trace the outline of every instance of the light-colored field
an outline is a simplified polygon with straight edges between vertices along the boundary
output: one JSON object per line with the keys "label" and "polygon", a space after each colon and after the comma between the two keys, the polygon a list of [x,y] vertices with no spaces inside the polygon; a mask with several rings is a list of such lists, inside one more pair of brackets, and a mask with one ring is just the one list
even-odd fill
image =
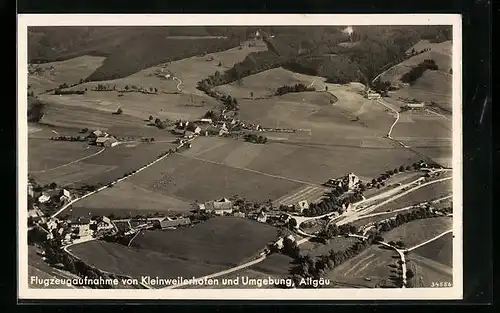
{"label": "light-colored field", "polygon": [[112,173],[119,167],[115,165],[102,165],[79,163],[75,163],[70,165],[53,170],[41,173],[35,173],[32,175],[37,182],[44,184],[54,182],[61,186],[69,187],[76,184],[91,183],[100,183],[105,184],[112,180],[112,178],[108,181],[99,179],[99,177],[103,177],[107,174],[113,176]]}
{"label": "light-colored field", "polygon": [[363,286],[370,288],[377,286],[384,286],[389,287],[395,285],[390,279],[397,277],[396,271],[394,267],[399,258],[395,251],[382,248],[376,245],[373,245],[358,255],[350,259],[337,266],[328,273],[328,278],[333,282],[338,283],[340,288],[344,284]]}
{"label": "light-colored field", "polygon": [[69,85],[77,83],[82,79],[86,78],[99,67],[101,66],[105,58],[104,57],[88,56],[79,57],[63,61],[51,62],[38,65],[40,67],[46,69],[53,67],[55,70],[47,70],[41,75],[29,75],[28,80],[28,84],[32,86],[32,89],[36,92],[44,92],[48,89],[52,89],[57,87],[60,85],[65,83]]}
{"label": "light-colored field", "polygon": [[84,210],[96,213],[103,210],[117,212],[137,212],[141,211],[148,212],[188,212],[191,208],[191,203],[158,193],[153,192],[149,190],[141,188],[126,180],[117,184],[114,186],[76,203],[73,207],[73,215]]}
{"label": "light-colored field", "polygon": [[300,201],[306,200],[309,203],[313,203],[319,201],[325,194],[329,189],[324,187],[316,186],[306,185],[276,200],[275,203],[278,205],[282,204],[285,205],[289,205],[296,204]]}
{"label": "light-colored field", "polygon": [[235,82],[228,84],[216,87],[215,90],[224,94],[229,94],[237,98],[250,98],[250,92],[253,92],[254,98],[267,97],[274,95],[276,91],[276,89],[284,85],[304,84],[308,87],[311,83],[315,82],[313,86],[318,90],[324,90],[324,82],[325,78],[316,77],[292,72],[282,68],[275,68],[242,78],[242,83]]}
{"label": "light-colored field", "polygon": [[236,195],[243,196],[250,200],[264,201],[277,198],[298,187],[300,183],[261,174],[233,167],[200,160],[180,155],[172,155],[131,178],[131,182],[142,188],[166,195],[182,199],[188,202],[213,200],[218,198]]}
{"label": "light-colored field", "polygon": [[397,138],[414,138],[418,140],[418,138],[425,138],[431,142],[434,138],[448,138],[448,140],[443,140],[443,144],[451,144],[452,132],[452,128],[451,121],[432,114],[418,115],[405,112],[400,114],[400,119],[393,129],[392,137]]}
{"label": "light-colored field", "polygon": [[371,214],[373,213],[384,212],[388,210],[392,210],[409,206],[424,202],[430,201],[436,199],[447,196],[452,194],[453,190],[452,179],[440,182],[423,187],[416,190],[392,201],[374,210]]}
{"label": "light-colored field", "polygon": [[83,142],[54,141],[46,139],[28,139],[28,168],[30,172],[38,172],[47,171],[64,165],[85,157],[89,156],[98,152],[101,148],[94,146],[88,147],[87,143]]}
{"label": "light-colored field", "polygon": [[384,234],[383,236],[386,242],[392,241],[396,242],[400,240],[404,243],[407,248],[414,246],[432,238],[452,228],[452,218],[448,217],[433,217],[435,218],[430,218],[415,220],[404,224]]}
{"label": "light-colored field", "polygon": [[388,81],[396,85],[400,83],[400,78],[406,73],[423,61],[427,59],[431,59],[435,61],[439,69],[436,71],[428,70],[411,86],[403,88],[392,94],[397,97],[414,98],[420,101],[430,102],[434,101],[440,106],[450,111],[452,106],[452,75],[448,72],[452,67],[452,42],[448,41],[440,43],[430,43],[424,40],[416,44],[414,47],[416,51],[426,48],[431,48],[431,50],[412,57],[391,68],[379,78],[383,81]]}
{"label": "light-colored field", "polygon": [[[215,100],[207,96],[203,96],[183,94],[166,94],[150,95],[139,93],[125,93],[120,98],[118,92],[110,91],[112,92],[89,92],[84,95],[41,95],[40,99],[69,107],[73,109],[97,111],[99,115],[106,114],[105,118],[109,125],[115,124],[113,120],[118,120],[120,124],[127,119],[126,116],[142,121],[142,126],[146,128],[146,122],[143,121],[151,115],[155,117],[166,118],[173,120],[181,119],[190,120],[201,118],[206,111],[213,109],[219,105]],[[123,115],[114,115],[110,113],[116,112],[120,106],[123,111]],[[99,120],[95,121],[91,119],[86,123],[98,124]],[[43,118],[44,122],[47,118],[45,115]],[[79,125],[85,123],[80,120]]]}

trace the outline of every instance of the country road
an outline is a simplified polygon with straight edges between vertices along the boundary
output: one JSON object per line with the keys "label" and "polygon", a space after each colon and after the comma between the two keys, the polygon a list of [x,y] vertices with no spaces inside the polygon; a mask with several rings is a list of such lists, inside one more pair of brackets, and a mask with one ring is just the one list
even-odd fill
{"label": "country road", "polygon": [[426,241],[409,248],[403,250],[404,253],[410,252],[433,241],[438,239],[443,236],[449,233],[452,233],[453,231],[454,230],[450,229]]}
{"label": "country road", "polygon": [[383,99],[378,99],[377,102],[390,110],[396,113],[396,118],[395,120],[391,126],[387,134],[387,138],[391,139],[392,138],[391,136],[394,126],[396,125],[400,118],[400,115],[398,111],[391,106],[386,103]]}
{"label": "country road", "polygon": [[54,170],[68,166],[82,161],[95,156],[98,155],[103,152],[106,148],[102,148],[102,149],[95,153],[84,157],[73,161],[56,167],[44,170],[34,171],[30,171],[30,173],[42,173]]}
{"label": "country road", "polygon": [[176,87],[178,91],[182,91],[180,87],[183,82],[178,78],[174,76],[173,79],[174,80],[178,81],[178,83]]}

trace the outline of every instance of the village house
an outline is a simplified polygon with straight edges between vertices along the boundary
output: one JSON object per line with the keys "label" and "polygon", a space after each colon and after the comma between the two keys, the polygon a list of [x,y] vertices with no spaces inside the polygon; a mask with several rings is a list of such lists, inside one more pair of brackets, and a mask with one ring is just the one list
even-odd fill
{"label": "village house", "polygon": [[246,216],[244,212],[235,212],[234,211],[233,216],[243,218],[247,217]]}
{"label": "village house", "polygon": [[98,231],[105,230],[114,229],[114,225],[113,224],[109,218],[105,216],[103,216],[98,219],[97,218],[96,229]]}
{"label": "village house", "polygon": [[82,237],[86,237],[92,235],[92,231],[90,228],[90,219],[85,217],[80,218],[78,217],[79,218],[74,218],[70,219],[70,223],[69,223],[71,228],[77,236]]}
{"label": "village house", "polygon": [[262,223],[266,223],[267,219],[267,214],[263,211],[261,211],[259,215],[257,217],[257,221]]}
{"label": "village house", "polygon": [[365,97],[370,100],[376,99],[380,99],[381,97],[382,96],[378,93],[370,89],[367,89],[365,93]]}
{"label": "village house", "polygon": [[41,203],[45,203],[49,201],[51,196],[46,193],[42,193],[42,195],[38,198],[38,202]]}
{"label": "village house", "polygon": [[64,188],[61,192],[60,201],[62,202],[71,200],[71,195],[69,191],[65,189]]}
{"label": "village house", "polygon": [[34,192],[33,185],[30,183],[28,183],[28,195],[32,197],[34,197]]}
{"label": "village house", "polygon": [[167,218],[163,219],[160,223],[160,227],[163,229],[177,227],[181,226],[190,225],[191,223],[191,221],[189,217],[183,217],[179,218],[174,218],[176,219]]}
{"label": "village house", "polygon": [[349,190],[353,189],[359,182],[359,178],[353,173],[349,173],[348,176],[348,186]]}
{"label": "village house", "polygon": [[303,201],[299,201],[297,207],[299,212],[302,213],[304,210],[309,209],[309,205],[307,201],[308,200],[301,200]]}
{"label": "village house", "polygon": [[424,102],[418,102],[416,103],[406,103],[405,107],[411,109],[417,109],[422,108],[426,105],[425,104]]}
{"label": "village house", "polygon": [[198,121],[201,123],[205,123],[212,124],[213,120],[212,122],[212,119],[208,118],[203,118]]}
{"label": "village house", "polygon": [[223,136],[229,133],[228,129],[225,123],[223,123],[219,131],[219,136]]}
{"label": "village house", "polygon": [[96,145],[106,147],[113,147],[117,145],[118,144],[118,140],[115,138],[111,136],[112,137],[98,137],[96,140]]}
{"label": "village house", "polygon": [[221,199],[216,201],[210,201],[199,205],[199,209],[204,211],[213,213],[217,215],[231,214],[233,210],[233,202],[225,198]]}
{"label": "village house", "polygon": [[194,138],[195,134],[194,132],[190,131],[185,131],[184,134],[184,138],[190,139]]}
{"label": "village house", "polygon": [[53,219],[51,219],[47,221],[46,226],[47,224],[47,228],[50,232],[51,231],[55,229],[57,229],[58,225],[57,220]]}

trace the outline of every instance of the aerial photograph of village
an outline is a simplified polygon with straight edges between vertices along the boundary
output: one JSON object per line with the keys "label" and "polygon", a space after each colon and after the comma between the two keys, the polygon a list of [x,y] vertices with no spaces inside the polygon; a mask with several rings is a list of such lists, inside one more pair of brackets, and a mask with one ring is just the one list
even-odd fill
{"label": "aerial photograph of village", "polygon": [[281,289],[304,288],[445,288],[453,285],[452,128],[452,26],[419,25],[415,26],[262,26],[28,26],[28,152],[27,221],[28,241],[28,287],[35,289]]}

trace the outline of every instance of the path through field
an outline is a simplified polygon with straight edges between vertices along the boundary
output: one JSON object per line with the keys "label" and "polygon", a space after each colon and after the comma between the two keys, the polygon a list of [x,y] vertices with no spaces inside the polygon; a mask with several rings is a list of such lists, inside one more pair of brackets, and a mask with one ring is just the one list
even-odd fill
{"label": "path through field", "polygon": [[103,152],[106,148],[102,148],[102,149],[95,153],[91,155],[81,158],[65,164],[52,168],[48,169],[35,171],[31,171],[30,173],[42,173],[54,170],[68,166],[82,161],[95,156]]}

